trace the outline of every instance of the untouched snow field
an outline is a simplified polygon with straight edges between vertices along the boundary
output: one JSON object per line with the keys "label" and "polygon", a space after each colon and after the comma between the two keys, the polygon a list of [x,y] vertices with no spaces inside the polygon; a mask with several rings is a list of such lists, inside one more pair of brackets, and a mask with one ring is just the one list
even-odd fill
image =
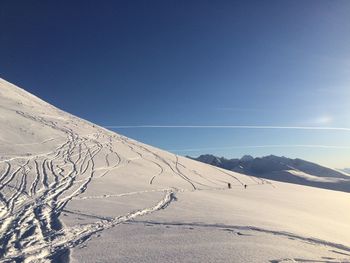
{"label": "untouched snow field", "polygon": [[[223,170],[157,149],[112,132],[55,108],[12,84],[0,79],[0,262],[319,262],[350,262],[350,194],[346,193],[270,181]],[[227,188],[228,183],[232,184],[232,189]]]}

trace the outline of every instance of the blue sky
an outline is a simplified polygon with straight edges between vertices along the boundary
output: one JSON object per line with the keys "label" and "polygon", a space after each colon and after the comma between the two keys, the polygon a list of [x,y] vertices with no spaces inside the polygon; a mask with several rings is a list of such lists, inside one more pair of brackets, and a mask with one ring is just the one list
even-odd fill
{"label": "blue sky", "polygon": [[[64,110],[104,126],[171,125],[240,125],[350,127],[350,1],[342,1],[188,1],[20,1],[13,0],[0,2],[0,76],[22,87]],[[272,154],[303,158],[334,167],[350,167],[350,131],[332,130],[193,128],[192,128],[114,128],[117,132],[156,146],[182,154],[197,155],[204,153],[212,153],[229,157],[238,157],[244,154],[256,156]]]}

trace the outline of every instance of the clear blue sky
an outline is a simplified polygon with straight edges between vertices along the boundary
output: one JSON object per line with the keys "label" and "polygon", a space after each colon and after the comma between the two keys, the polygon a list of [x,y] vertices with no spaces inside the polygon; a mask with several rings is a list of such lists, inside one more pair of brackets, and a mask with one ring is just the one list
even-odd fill
{"label": "clear blue sky", "polygon": [[[350,127],[350,1],[294,1],[203,1],[180,0],[168,1],[59,1],[1,0],[0,5],[0,77],[16,84],[64,110],[102,125],[254,125]],[[244,154],[256,156],[273,154],[304,158],[334,167],[350,167],[350,131],[309,130],[192,128],[119,128],[117,132],[156,146],[183,154],[197,155],[203,153],[212,153],[229,157],[238,157]],[[310,147],[306,145],[325,145],[331,148]]]}

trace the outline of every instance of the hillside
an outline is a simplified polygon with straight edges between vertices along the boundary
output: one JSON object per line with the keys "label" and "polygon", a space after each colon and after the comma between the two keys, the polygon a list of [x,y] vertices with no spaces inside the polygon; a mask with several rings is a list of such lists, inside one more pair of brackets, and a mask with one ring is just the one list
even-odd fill
{"label": "hillside", "polygon": [[296,184],[328,189],[347,192],[350,192],[350,176],[344,172],[339,171],[310,162],[300,159],[293,159],[284,157],[280,157],[272,155],[263,157],[254,158],[250,156],[244,156],[240,159],[227,159],[223,157],[219,157],[212,155],[203,155],[192,159],[225,169],[261,178]]}
{"label": "hillside", "polygon": [[346,168],[342,170],[344,171],[344,172],[350,175],[350,168]]}
{"label": "hillside", "polygon": [[[350,212],[349,194],[345,193],[277,182],[228,171],[161,150],[110,131],[62,111],[4,80],[0,81],[0,262],[256,262],[350,262]],[[227,188],[228,183],[232,184],[232,189]]]}

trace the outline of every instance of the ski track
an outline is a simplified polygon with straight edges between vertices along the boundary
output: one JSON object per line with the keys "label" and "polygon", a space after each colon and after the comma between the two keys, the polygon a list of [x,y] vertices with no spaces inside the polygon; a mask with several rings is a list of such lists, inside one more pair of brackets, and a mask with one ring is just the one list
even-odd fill
{"label": "ski track", "polygon": [[[305,242],[312,245],[329,247],[331,252],[333,252],[347,256],[350,256],[350,247],[342,244],[327,241],[316,238],[311,237],[307,237],[284,231],[280,231],[263,228],[249,225],[237,225],[215,224],[211,224],[192,222],[165,222],[145,221],[137,220],[132,222],[129,222],[129,224],[139,224],[159,226],[164,226],[183,227],[190,228],[188,227],[207,228],[211,228],[219,230],[228,231],[232,231],[239,235],[246,236],[251,234],[241,233],[244,231],[250,233],[260,233],[269,235],[273,235],[299,241]],[[335,251],[334,249],[342,250],[340,251]],[[316,262],[321,262],[319,261],[313,261]],[[338,260],[334,262],[339,262]]]}
{"label": "ski track", "polygon": [[[161,175],[164,171],[163,166],[150,158],[144,157],[142,153],[136,150],[123,139],[116,140],[114,135],[91,134],[81,137],[68,128],[62,127],[57,127],[55,123],[45,119],[20,112],[16,112],[24,117],[59,130],[67,134],[67,140],[51,152],[26,156],[16,156],[6,160],[1,160],[0,165],[1,172],[0,177],[0,262],[30,262],[34,261],[47,262],[56,262],[65,253],[69,253],[69,249],[79,245],[95,233],[140,216],[148,214],[167,207],[175,198],[176,189],[162,189],[89,197],[79,197],[85,191],[98,170],[106,170],[100,177],[104,176],[109,172],[122,164],[127,165],[131,160],[124,162],[114,147],[115,142],[124,143],[141,159],[151,163],[159,169],[155,176]],[[59,220],[59,216],[71,199],[81,199],[117,197],[146,193],[150,192],[164,192],[165,196],[153,207],[141,209],[115,218],[107,218],[88,225],[64,228]],[[95,167],[95,157],[100,153],[105,155],[105,167]],[[100,139],[107,142],[103,143],[97,141]]]}
{"label": "ski track", "polygon": [[120,197],[134,195],[142,194],[146,193],[163,192],[167,190],[165,189],[158,189],[153,190],[149,190],[141,191],[129,192],[125,193],[117,194],[108,195],[108,194],[97,196],[91,196],[77,197],[73,199],[78,200],[96,199],[111,198],[116,197]]}
{"label": "ski track", "polygon": [[[91,238],[96,233],[144,215],[152,213],[168,207],[176,198],[176,193],[185,191],[222,190],[229,190],[222,186],[229,182],[224,179],[212,179],[197,171],[188,168],[180,162],[179,158],[176,154],[167,159],[154,151],[125,137],[101,132],[80,136],[64,125],[60,127],[55,123],[44,118],[31,115],[18,111],[21,116],[63,132],[68,139],[51,152],[24,156],[17,156],[0,162],[0,262],[69,262],[69,250],[81,244]],[[191,189],[185,190],[171,187],[164,189],[158,189],[94,196],[81,196],[87,189],[91,181],[105,176],[114,169],[127,165],[138,160],[142,160],[149,163],[156,169],[148,184],[153,184],[167,171],[173,176],[177,176],[188,184]],[[96,215],[81,214],[97,220],[93,223],[64,228],[59,219],[61,212],[78,213],[64,209],[70,200],[80,200],[110,198],[144,194],[153,192],[165,193],[161,200],[156,201],[154,206],[137,210],[114,218],[104,217]],[[279,232],[250,227],[235,226],[230,228],[273,234],[317,243],[321,241],[308,238],[302,238],[290,233]],[[115,147],[118,143],[128,148],[137,157],[122,158]],[[243,186],[243,182],[231,173],[221,170],[223,169],[213,168],[218,172]],[[342,245],[322,241],[326,245],[349,252],[348,248]],[[271,184],[268,180],[250,177],[255,184]],[[102,156],[103,166],[96,164],[97,156]],[[51,138],[44,142],[55,140]],[[103,173],[98,175],[99,170]]]}

